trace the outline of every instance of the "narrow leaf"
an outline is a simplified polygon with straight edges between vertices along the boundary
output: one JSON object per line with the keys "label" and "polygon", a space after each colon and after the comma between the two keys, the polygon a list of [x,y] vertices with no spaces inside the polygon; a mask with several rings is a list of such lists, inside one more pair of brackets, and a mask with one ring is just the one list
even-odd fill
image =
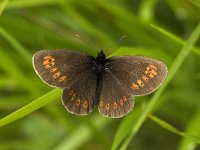
{"label": "narrow leaf", "polygon": [[20,56],[21,55],[27,62],[27,63],[31,64],[31,59],[32,57],[24,47],[10,34],[4,29],[0,26],[0,34],[13,46],[14,50],[16,50]]}
{"label": "narrow leaf", "polygon": [[0,16],[1,16],[9,1],[10,0],[2,0],[4,1],[0,2]]}
{"label": "narrow leaf", "polygon": [[[172,40],[173,40],[182,45],[184,45],[186,42],[182,40],[182,39],[178,37],[174,34],[173,34],[166,30],[157,26],[152,24],[151,26],[155,29],[159,31],[161,33],[168,37]],[[193,48],[192,46],[192,52],[193,52],[199,56],[200,56],[200,49],[199,49],[194,46]]]}
{"label": "narrow leaf", "polygon": [[167,130],[171,132],[181,136],[189,139],[192,140],[192,141],[197,143],[200,144],[200,137],[195,135],[191,135],[180,131],[171,125],[164,121],[153,115],[149,114],[148,117],[155,122]]}
{"label": "narrow leaf", "polygon": [[61,93],[61,90],[59,89],[55,89],[39,98],[23,107],[20,109],[1,119],[0,122],[0,127],[1,127],[12,122],[21,118],[38,109],[52,101],[58,98]]}

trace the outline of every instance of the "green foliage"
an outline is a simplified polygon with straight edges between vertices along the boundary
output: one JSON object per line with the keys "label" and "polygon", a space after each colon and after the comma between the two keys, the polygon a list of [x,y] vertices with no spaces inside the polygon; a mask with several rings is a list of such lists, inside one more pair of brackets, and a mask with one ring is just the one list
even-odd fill
{"label": "green foliage", "polygon": [[61,90],[60,89],[56,89],[46,94],[32,102],[18,110],[11,114],[7,116],[0,120],[0,127],[5,125],[18,119],[23,117],[36,110],[45,105],[53,100],[55,100],[58,96],[59,95],[61,94]]}
{"label": "green foliage", "polygon": [[198,136],[190,135],[180,131],[175,128],[169,124],[162,120],[152,115],[148,115],[148,117],[157,123],[164,128],[170,131],[171,132],[184,137],[189,139],[192,140],[192,141],[197,143],[200,144],[200,137]]}
{"label": "green foliage", "polygon": [[[7,150],[16,150],[27,149],[31,150],[40,149],[44,150],[49,149],[63,150],[70,149],[136,149],[141,150],[145,149],[152,150],[168,149],[191,150],[198,149],[200,141],[200,110],[199,94],[200,84],[200,50],[199,46],[200,24],[200,0],[193,1],[169,0],[165,1],[151,0],[135,1],[137,0],[113,0],[109,1],[105,0],[86,0],[84,1],[74,0],[3,0],[0,3],[0,114],[1,118],[0,123],[0,149]],[[118,119],[112,119],[101,116],[96,108],[92,114],[82,117],[69,114],[62,105],[60,98],[63,90],[57,89],[52,89],[42,82],[35,73],[31,63],[32,55],[37,51],[41,49],[61,49],[59,48],[79,50],[94,56],[102,49],[106,49],[107,55],[109,57],[117,55],[141,55],[154,58],[162,61],[166,63],[169,69],[167,79],[159,89],[153,94],[146,96],[134,98],[136,101],[134,110],[125,117]],[[153,124],[148,118],[155,122]],[[120,40],[124,35],[127,36]],[[76,35],[80,35],[78,39]]]}

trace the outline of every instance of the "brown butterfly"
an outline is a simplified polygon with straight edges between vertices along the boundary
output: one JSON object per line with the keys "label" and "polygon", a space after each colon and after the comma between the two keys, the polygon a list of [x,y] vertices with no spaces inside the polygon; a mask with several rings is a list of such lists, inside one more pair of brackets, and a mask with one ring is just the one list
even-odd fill
{"label": "brown butterfly", "polygon": [[120,56],[112,57],[107,59],[103,51],[98,54],[96,58],[80,52],[68,50],[42,50],[34,54],[33,59],[33,65],[36,72],[41,79],[50,86],[63,88],[62,101],[67,110],[73,114],[82,115],[86,115],[92,112],[95,105],[98,105],[99,112],[103,115],[108,117],[117,118],[124,116],[132,110],[134,106],[134,96],[140,96],[149,94],[156,90],[161,84],[165,78],[167,73],[167,68],[165,64],[159,61],[152,59],[139,56]]}

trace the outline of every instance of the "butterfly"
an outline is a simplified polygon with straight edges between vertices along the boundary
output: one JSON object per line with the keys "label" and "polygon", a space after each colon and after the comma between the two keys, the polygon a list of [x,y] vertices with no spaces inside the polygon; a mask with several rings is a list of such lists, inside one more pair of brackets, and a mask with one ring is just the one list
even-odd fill
{"label": "butterfly", "polygon": [[167,74],[167,68],[165,64],[157,60],[139,56],[117,56],[106,58],[104,52],[100,51],[96,58],[78,51],[66,50],[42,50],[37,52],[33,56],[33,65],[36,72],[42,81],[53,87],[63,88],[62,98],[62,102],[65,107],[70,113],[80,115],[86,115],[92,112],[95,106],[97,106],[100,113],[104,116],[114,118],[119,118],[129,113],[134,108],[134,96],[141,96],[149,94],[156,90],[163,82]]}

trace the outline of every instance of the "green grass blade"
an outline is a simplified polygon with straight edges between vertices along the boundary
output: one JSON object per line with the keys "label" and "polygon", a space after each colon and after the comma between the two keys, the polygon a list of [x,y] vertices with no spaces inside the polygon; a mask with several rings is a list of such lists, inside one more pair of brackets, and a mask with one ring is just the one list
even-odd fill
{"label": "green grass blade", "polygon": [[192,33],[187,42],[179,53],[178,55],[171,66],[167,77],[165,81],[158,91],[155,93],[150,101],[147,105],[146,109],[146,113],[141,114],[132,127],[132,128],[128,129],[130,130],[130,134],[128,136],[126,140],[123,139],[117,143],[113,142],[116,145],[112,145],[112,149],[114,149],[118,147],[122,141],[123,140],[125,141],[122,145],[121,149],[126,149],[131,140],[140,128],[147,117],[146,114],[150,113],[153,109],[155,104],[156,104],[166,87],[170,82],[173,78],[176,73],[181,66],[185,59],[189,54],[196,41],[198,40],[200,33],[200,23],[199,23]]}
{"label": "green grass blade", "polygon": [[27,0],[29,1],[25,0],[18,0],[16,1],[11,1],[8,6],[8,8],[16,8],[29,7],[33,7],[46,5],[50,5],[58,3],[64,0],[42,0],[44,1],[38,0]]}
{"label": "green grass blade", "polygon": [[[17,84],[20,85],[27,91],[32,94],[36,95],[41,91],[33,85],[36,83],[29,77],[28,77],[26,73],[23,73],[23,71],[12,58],[7,51],[0,46],[0,66],[1,70],[2,70],[9,76],[6,78],[10,79],[9,78],[15,79]],[[27,84],[28,83],[30,84]]]}
{"label": "green grass blade", "polygon": [[9,1],[10,0],[2,0],[4,1],[0,2],[0,16],[1,16]]}
{"label": "green grass blade", "polygon": [[198,143],[199,145],[200,143],[200,136],[192,135],[190,135],[185,133],[181,133],[182,136],[191,140],[194,142]]}
{"label": "green grass blade", "polygon": [[199,8],[200,8],[200,1],[198,0],[188,0],[188,1]]}
{"label": "green grass blade", "polygon": [[144,0],[141,5],[140,8],[139,14],[139,18],[141,18],[141,20],[147,22],[153,20],[154,16],[154,12],[157,1],[158,0]]}
{"label": "green grass blade", "polygon": [[[90,126],[86,125],[82,125],[73,132],[70,136],[70,139],[68,135],[58,146],[53,149],[56,150],[64,150],[68,149],[72,150],[73,149],[77,149],[81,148],[81,146],[88,142],[93,136],[94,133],[92,131]],[[109,119],[101,116],[97,114],[91,122],[96,126],[94,127],[98,129],[96,130],[102,130],[103,126],[104,127],[112,121],[112,120]]]}
{"label": "green grass blade", "polygon": [[181,136],[189,139],[192,140],[192,141],[197,143],[200,144],[200,138],[199,136],[191,135],[185,133],[180,131],[171,125],[164,121],[153,115],[149,114],[148,117],[152,120],[158,124],[162,127],[171,132]]}
{"label": "green grass blade", "polygon": [[87,32],[92,35],[99,40],[102,44],[107,45],[109,46],[114,44],[113,40],[108,36],[106,35],[104,31],[103,31],[99,28],[97,28],[95,24],[92,23],[87,19],[71,5],[69,3],[65,3],[64,5],[62,4],[60,5],[63,10],[64,11],[72,17],[73,17],[74,21],[81,25],[80,28],[82,28]]}
{"label": "green grass blade", "polygon": [[[152,24],[151,26],[155,29],[158,30],[158,31],[171,39],[180,44],[183,45],[185,44],[185,41],[184,41],[178,37],[174,34],[173,34],[168,31],[167,31],[164,29]],[[200,49],[193,47],[192,48],[192,52],[193,52],[199,56],[200,56]]]}
{"label": "green grass blade", "polygon": [[173,133],[180,135],[182,133],[180,131],[171,125],[166,122],[151,114],[149,114],[148,117],[153,121],[160,125],[160,126]]}
{"label": "green grass blade", "polygon": [[0,120],[0,127],[4,126],[12,122],[21,118],[38,109],[50,102],[58,98],[60,95],[62,91],[60,89],[56,89],[42,96],[34,101],[30,103],[18,110],[5,117]]}
{"label": "green grass blade", "polygon": [[13,47],[19,54],[20,55],[30,64],[31,64],[32,57],[24,47],[10,34],[4,29],[0,26],[0,33]]}
{"label": "green grass blade", "polygon": [[138,44],[142,43],[143,44],[147,43],[153,45],[151,44],[155,44],[156,46],[157,41],[153,38],[148,35],[146,31],[144,31],[144,25],[143,25],[135,14],[131,12],[127,9],[115,3],[108,1],[96,0],[98,1],[94,1],[97,3],[105,9],[114,15],[118,18],[119,18],[119,21],[116,21],[116,27],[120,29],[118,30],[122,30],[122,32],[127,33],[127,36],[133,40],[133,44],[134,42]]}
{"label": "green grass blade", "polygon": [[[198,111],[193,115],[192,119],[188,121],[188,124],[186,128],[187,128],[185,132],[188,134],[196,134],[200,135],[200,130],[199,126],[200,122],[200,112],[198,108]],[[183,138],[179,145],[178,150],[194,150],[197,145],[196,144],[196,143],[192,141],[187,139],[188,138]]]}
{"label": "green grass blade", "polygon": [[117,149],[118,145],[124,140],[129,133],[130,131],[126,129],[130,129],[132,126],[132,124],[142,112],[140,108],[139,110],[140,107],[137,107],[137,108],[125,117],[121,123],[115,135],[115,136],[112,147],[111,149],[113,150]]}

